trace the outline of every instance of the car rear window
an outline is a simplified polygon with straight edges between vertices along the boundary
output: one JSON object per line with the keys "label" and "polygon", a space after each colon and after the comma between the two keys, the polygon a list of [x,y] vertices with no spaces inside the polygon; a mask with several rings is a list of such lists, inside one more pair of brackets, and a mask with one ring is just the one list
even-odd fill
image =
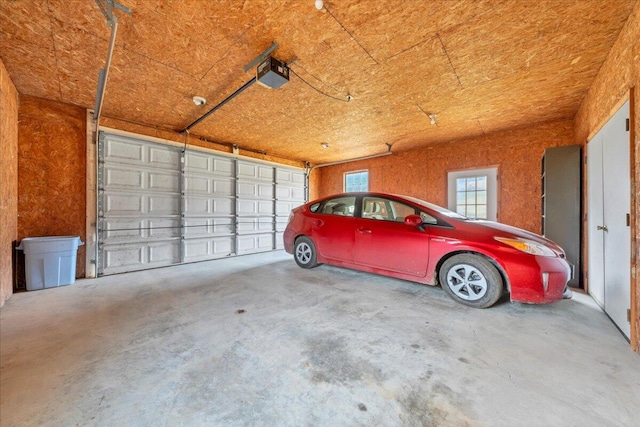
{"label": "car rear window", "polygon": [[352,196],[346,196],[327,200],[321,203],[321,206],[317,208],[315,212],[319,213],[336,215],[345,216],[353,216],[355,211],[355,202],[356,198]]}

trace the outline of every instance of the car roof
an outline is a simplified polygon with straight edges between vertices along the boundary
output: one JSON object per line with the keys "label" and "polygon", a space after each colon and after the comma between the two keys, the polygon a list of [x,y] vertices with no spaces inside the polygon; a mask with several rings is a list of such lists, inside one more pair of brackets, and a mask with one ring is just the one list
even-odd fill
{"label": "car roof", "polygon": [[338,193],[312,201],[308,204],[313,204],[325,201],[330,199],[342,197],[347,197],[351,196],[356,197],[364,197],[368,196],[377,197],[389,198],[403,200],[413,204],[419,206],[432,210],[445,216],[450,218],[463,219],[467,219],[466,217],[443,207],[414,197],[392,193],[374,192],[370,192],[348,192]]}

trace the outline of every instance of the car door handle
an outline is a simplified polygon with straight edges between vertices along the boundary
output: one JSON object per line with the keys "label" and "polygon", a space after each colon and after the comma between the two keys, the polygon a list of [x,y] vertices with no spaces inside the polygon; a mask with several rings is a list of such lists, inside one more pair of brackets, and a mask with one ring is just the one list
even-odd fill
{"label": "car door handle", "polygon": [[318,226],[318,227],[323,225],[325,223],[321,220],[317,219],[318,220],[314,220],[313,223],[314,226]]}
{"label": "car door handle", "polygon": [[372,233],[371,229],[362,228],[358,228],[357,231],[363,234],[372,234]]}

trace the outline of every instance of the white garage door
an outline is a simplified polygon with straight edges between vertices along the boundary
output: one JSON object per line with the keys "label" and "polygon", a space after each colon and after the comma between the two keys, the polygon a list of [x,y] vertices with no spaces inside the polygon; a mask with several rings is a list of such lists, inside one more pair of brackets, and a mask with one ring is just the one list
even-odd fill
{"label": "white garage door", "polygon": [[305,202],[305,176],[302,170],[263,163],[191,149],[185,151],[181,148],[136,138],[101,132],[99,149],[98,234],[98,276],[271,250],[282,248],[282,235],[290,210]]}

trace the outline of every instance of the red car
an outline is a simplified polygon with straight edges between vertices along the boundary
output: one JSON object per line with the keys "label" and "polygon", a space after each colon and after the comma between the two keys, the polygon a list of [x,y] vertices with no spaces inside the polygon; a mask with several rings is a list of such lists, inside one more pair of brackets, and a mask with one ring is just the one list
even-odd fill
{"label": "red car", "polygon": [[453,299],[463,304],[480,308],[490,307],[500,298],[504,290],[509,291],[511,301],[530,303],[550,303],[561,299],[571,274],[571,265],[566,261],[564,250],[551,241],[528,231],[495,222],[472,220],[441,207],[410,197],[378,193],[345,193],[310,202],[292,210],[284,235],[285,250],[292,254],[299,267],[310,268],[325,263],[432,285],[440,284]]}

